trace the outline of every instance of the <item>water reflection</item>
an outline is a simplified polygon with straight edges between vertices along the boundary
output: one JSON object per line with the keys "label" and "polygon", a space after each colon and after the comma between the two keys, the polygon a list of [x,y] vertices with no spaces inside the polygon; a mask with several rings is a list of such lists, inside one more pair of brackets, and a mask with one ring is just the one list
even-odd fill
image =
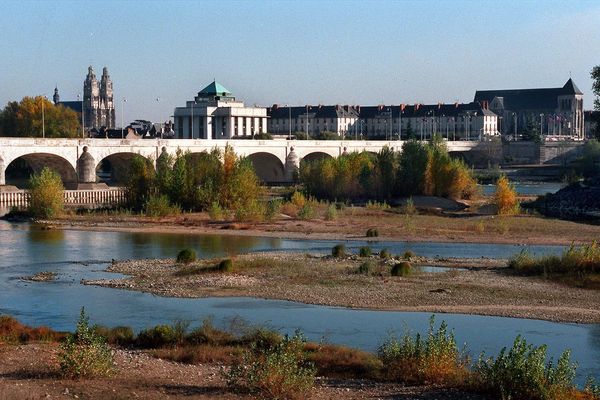
{"label": "water reflection", "polygon": [[44,229],[38,226],[28,231],[28,235],[29,239],[33,242],[40,242],[44,243],[57,242],[62,242],[65,237],[64,231],[59,229]]}

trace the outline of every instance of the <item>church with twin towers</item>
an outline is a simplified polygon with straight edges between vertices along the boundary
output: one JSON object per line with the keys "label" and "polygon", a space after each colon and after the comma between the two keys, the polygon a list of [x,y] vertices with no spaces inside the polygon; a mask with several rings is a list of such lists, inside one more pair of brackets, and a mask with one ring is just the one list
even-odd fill
{"label": "church with twin towers", "polygon": [[113,84],[111,80],[106,67],[104,67],[99,82],[92,66],[89,66],[87,75],[83,85],[83,100],[73,101],[60,101],[60,96],[57,88],[55,88],[53,99],[55,104],[59,104],[72,109],[82,116],[82,122],[86,130],[103,128],[111,129],[115,129],[115,111],[113,91]]}

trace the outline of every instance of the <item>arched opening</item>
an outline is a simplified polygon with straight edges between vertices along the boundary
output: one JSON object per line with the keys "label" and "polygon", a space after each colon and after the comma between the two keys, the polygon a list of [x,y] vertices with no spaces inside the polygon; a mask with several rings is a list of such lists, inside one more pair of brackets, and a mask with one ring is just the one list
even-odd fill
{"label": "arched opening", "polygon": [[310,162],[318,160],[322,160],[328,158],[333,158],[332,156],[326,153],[322,152],[313,152],[308,154],[303,157],[302,162]]}
{"label": "arched opening", "polygon": [[7,166],[5,174],[6,184],[15,186],[20,189],[26,189],[28,186],[28,181],[32,174],[40,173],[43,168],[47,167],[55,171],[59,174],[66,189],[77,189],[77,175],[75,170],[71,164],[65,159],[57,155],[45,153],[34,153],[24,155],[14,160]]}
{"label": "arched opening", "polygon": [[250,154],[248,157],[251,161],[257,175],[264,183],[280,183],[285,181],[285,177],[284,166],[279,158],[272,154],[264,152]]}
{"label": "arched opening", "polygon": [[116,153],[102,159],[97,165],[96,170],[97,182],[104,183],[110,186],[123,186],[127,181],[130,162],[134,157],[140,155],[136,153]]}

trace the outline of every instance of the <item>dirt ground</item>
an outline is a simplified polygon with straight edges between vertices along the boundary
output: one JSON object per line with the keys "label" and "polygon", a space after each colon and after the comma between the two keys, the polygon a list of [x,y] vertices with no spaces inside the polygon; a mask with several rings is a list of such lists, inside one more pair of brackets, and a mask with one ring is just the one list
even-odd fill
{"label": "dirt ground", "polygon": [[[22,345],[0,345],[0,400],[27,399],[99,399],[103,400],[120,399],[252,399],[247,395],[239,395],[229,390],[221,374],[223,366],[210,364],[196,365],[189,365],[153,358],[142,352],[115,349],[116,370],[111,377],[79,380],[61,379],[58,373],[57,344],[40,344]],[[395,384],[387,384],[361,380],[335,380],[319,378],[310,398],[317,400],[334,399],[338,400],[347,399],[452,400],[484,400],[484,397],[454,390],[431,387],[407,387]]]}

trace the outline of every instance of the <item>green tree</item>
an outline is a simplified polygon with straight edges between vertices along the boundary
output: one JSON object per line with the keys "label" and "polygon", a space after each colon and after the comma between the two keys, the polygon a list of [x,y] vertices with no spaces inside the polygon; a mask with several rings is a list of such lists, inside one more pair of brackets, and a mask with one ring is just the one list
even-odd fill
{"label": "green tree", "polygon": [[140,212],[155,192],[156,176],[152,162],[148,159],[140,155],[135,155],[132,159],[129,165],[128,178],[126,185],[127,200],[131,208]]}
{"label": "green tree", "polygon": [[32,175],[29,180],[30,194],[29,211],[35,218],[52,218],[57,216],[63,211],[64,205],[64,187],[60,175],[56,172],[46,167],[44,167],[40,173]]}
{"label": "green tree", "polygon": [[5,108],[0,112],[0,136],[35,137],[41,137],[44,135],[49,138],[56,137],[77,137],[80,132],[81,127],[77,113],[61,105],[55,105],[43,96],[38,96],[34,97],[24,97],[19,103],[15,102],[9,102]]}
{"label": "green tree", "polygon": [[399,166],[397,174],[397,192],[402,195],[422,194],[424,189],[425,173],[428,162],[428,152],[425,146],[421,143],[412,139],[403,144],[399,162]]}
{"label": "green tree", "polygon": [[594,104],[594,108],[597,112],[595,123],[595,129],[593,134],[596,139],[600,140],[600,65],[593,67],[591,73],[591,77],[593,82],[592,85],[592,91],[595,95]]}
{"label": "green tree", "polygon": [[534,117],[528,120],[527,124],[523,133],[523,139],[527,141],[532,141],[536,143],[541,143],[540,127],[539,123]]}
{"label": "green tree", "polygon": [[576,161],[575,166],[575,170],[580,174],[587,178],[587,177],[591,177],[599,173],[600,173],[600,143],[597,139],[592,139],[587,142],[583,147],[582,154],[580,158]]}

